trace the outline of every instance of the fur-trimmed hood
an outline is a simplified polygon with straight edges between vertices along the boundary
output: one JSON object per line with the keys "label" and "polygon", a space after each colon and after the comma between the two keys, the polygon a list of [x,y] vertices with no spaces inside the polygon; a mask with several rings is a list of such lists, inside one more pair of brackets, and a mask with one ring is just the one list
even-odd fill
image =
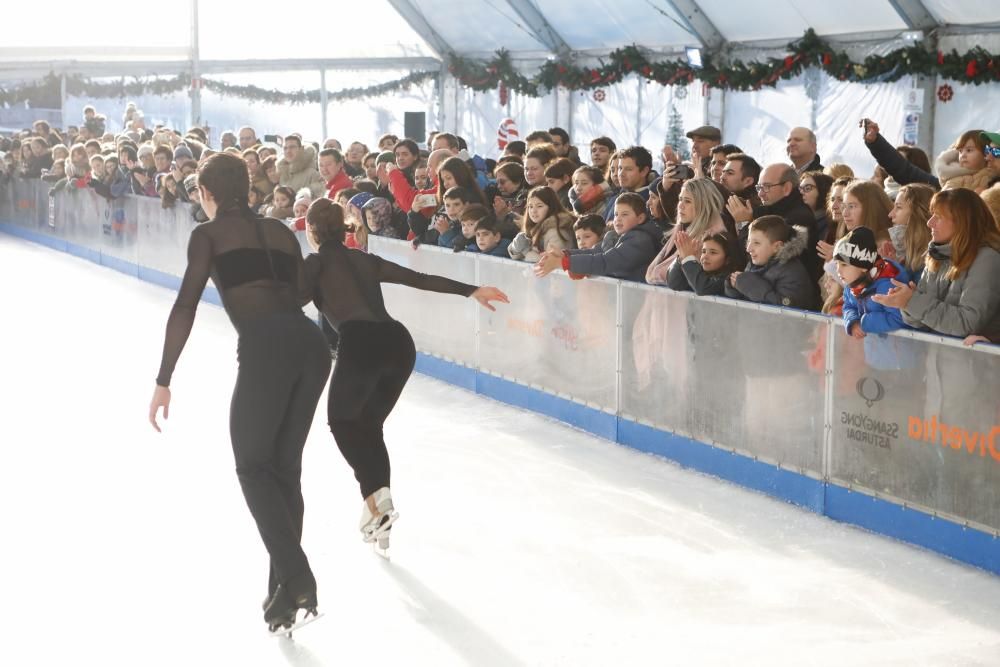
{"label": "fur-trimmed hood", "polygon": [[794,258],[799,257],[805,252],[807,246],[809,233],[804,226],[793,226],[794,234],[778,251],[773,258],[772,261],[776,260],[778,263],[783,264]]}
{"label": "fur-trimmed hood", "polygon": [[281,158],[277,163],[278,168],[286,170],[289,174],[294,175],[310,168],[315,169],[317,164],[315,148],[310,144],[304,144],[297,158],[289,162],[286,158]]}

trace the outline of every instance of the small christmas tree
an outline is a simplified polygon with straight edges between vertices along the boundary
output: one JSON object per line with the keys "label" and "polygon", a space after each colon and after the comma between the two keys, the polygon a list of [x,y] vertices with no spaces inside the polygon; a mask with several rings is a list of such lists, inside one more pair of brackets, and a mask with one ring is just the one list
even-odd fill
{"label": "small christmas tree", "polygon": [[672,102],[668,123],[668,127],[665,144],[671,146],[675,152],[681,159],[686,161],[690,159],[689,142],[684,131],[682,117]]}

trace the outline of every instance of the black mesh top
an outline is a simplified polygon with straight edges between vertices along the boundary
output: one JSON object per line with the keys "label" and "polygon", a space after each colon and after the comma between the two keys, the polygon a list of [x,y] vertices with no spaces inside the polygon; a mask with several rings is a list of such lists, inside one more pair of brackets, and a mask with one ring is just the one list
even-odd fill
{"label": "black mesh top", "polygon": [[209,276],[219,291],[225,310],[238,331],[250,320],[278,313],[301,313],[298,296],[303,284],[303,263],[300,246],[292,231],[275,219],[254,217],[249,211],[233,210],[219,213],[213,221],[199,225],[192,231],[188,246],[188,264],[175,302],[168,319],[161,365],[156,383],[168,387],[175,366],[192,328],[197,306]]}
{"label": "black mesh top", "polygon": [[305,261],[305,282],[301,303],[307,303],[310,299],[336,329],[345,321],[358,320],[384,322],[392,320],[385,308],[380,283],[385,282],[405,285],[423,290],[469,297],[478,287],[439,276],[420,273],[359,250],[346,248],[341,242],[327,241],[320,248],[319,253],[310,255]]}

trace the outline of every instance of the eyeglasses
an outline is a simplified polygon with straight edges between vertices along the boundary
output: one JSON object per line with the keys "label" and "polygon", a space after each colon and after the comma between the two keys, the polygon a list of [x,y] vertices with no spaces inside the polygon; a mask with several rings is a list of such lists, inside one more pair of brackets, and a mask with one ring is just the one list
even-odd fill
{"label": "eyeglasses", "polygon": [[984,155],[988,157],[991,156],[994,158],[1000,158],[1000,147],[988,145],[984,149]]}
{"label": "eyeglasses", "polygon": [[801,193],[806,194],[815,190],[817,186],[808,184],[803,184],[798,188]]}
{"label": "eyeglasses", "polygon": [[788,181],[782,181],[772,184],[758,184],[755,189],[759,192],[765,192],[774,187],[782,185]]}

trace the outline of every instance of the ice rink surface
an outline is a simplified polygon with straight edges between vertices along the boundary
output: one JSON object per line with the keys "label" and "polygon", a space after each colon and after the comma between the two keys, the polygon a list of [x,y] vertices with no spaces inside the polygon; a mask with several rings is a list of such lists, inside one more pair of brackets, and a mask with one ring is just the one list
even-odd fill
{"label": "ice rink surface", "polygon": [[267,637],[260,609],[266,586],[267,560],[236,481],[228,433],[228,402],[236,370],[235,335],[222,309],[203,304],[174,377],[171,415],[158,435],[145,421],[173,293],[87,262],[0,233],[0,279],[3,297],[0,404],[3,597],[0,665],[216,666],[320,665],[1000,665],[1000,578],[942,557],[856,529],[416,374],[386,427],[393,466],[393,495],[399,512],[389,563],[372,553],[356,529],[362,499],[327,430],[323,398],[306,448],[303,484],[307,510],[304,543],[317,577],[323,619],[298,633],[295,642]]}

